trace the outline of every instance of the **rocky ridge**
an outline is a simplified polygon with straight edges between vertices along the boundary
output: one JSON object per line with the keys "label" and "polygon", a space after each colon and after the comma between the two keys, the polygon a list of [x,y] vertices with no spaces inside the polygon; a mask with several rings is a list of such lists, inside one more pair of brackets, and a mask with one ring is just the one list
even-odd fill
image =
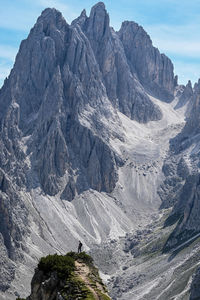
{"label": "rocky ridge", "polygon": [[[88,18],[83,12],[80,17],[72,22],[72,26],[80,26],[90,42],[95,56],[100,68],[103,78],[104,85],[105,85],[108,97],[115,106],[123,113],[132,119],[145,123],[151,120],[161,119],[161,113],[157,107],[153,105],[141,84],[137,79],[135,73],[131,72],[131,67],[125,53],[124,45],[122,43],[118,35],[113,29],[109,27],[109,16],[104,5],[101,1],[93,7]],[[172,67],[172,73],[173,71],[173,65]]]}
{"label": "rocky ridge", "polygon": [[157,48],[153,47],[152,42],[150,38],[146,33],[143,28],[136,23],[132,22],[124,21],[118,33],[120,39],[124,47],[127,59],[130,65],[132,73],[135,74],[136,73],[139,80],[149,93],[158,98],[169,102],[173,100],[174,96],[174,89],[175,87],[173,69],[173,65],[169,58],[159,52]]}
{"label": "rocky ridge", "polygon": [[[168,162],[164,164],[163,169],[172,174],[168,174],[164,183],[164,189],[167,188],[166,199],[170,197],[170,201],[172,201],[173,207],[172,211],[169,217],[166,221],[166,226],[169,224],[174,224],[178,222],[176,227],[166,244],[166,249],[176,247],[194,236],[198,237],[199,231],[199,222],[197,217],[199,208],[199,197],[198,193],[199,185],[199,134],[198,123],[199,115],[198,110],[199,88],[199,83],[195,84],[194,89],[191,91],[191,83],[189,82],[180,97],[178,104],[182,103],[183,99],[190,104],[190,112],[187,111],[187,120],[185,125],[180,133],[175,138],[171,140],[171,145],[170,156],[173,157],[170,164]],[[166,186],[167,180],[172,183],[173,188],[173,192]],[[172,206],[167,199],[167,205]],[[175,108],[177,109],[177,104]]]}
{"label": "rocky ridge", "polygon": [[57,299],[62,300],[69,299],[90,299],[107,300],[111,299],[108,295],[107,290],[100,277],[97,269],[94,265],[91,257],[84,253],[78,254],[71,252],[64,255],[66,256],[51,255],[41,258],[31,282],[31,294],[25,299],[30,300],[37,300],[39,299],[44,300]]}

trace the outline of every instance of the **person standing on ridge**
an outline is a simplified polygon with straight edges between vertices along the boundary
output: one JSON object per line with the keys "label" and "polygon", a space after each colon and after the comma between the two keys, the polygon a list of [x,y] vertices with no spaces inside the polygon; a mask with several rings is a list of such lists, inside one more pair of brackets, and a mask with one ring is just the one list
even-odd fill
{"label": "person standing on ridge", "polygon": [[82,249],[82,245],[83,246],[80,240],[79,242],[78,249],[78,253],[81,253]]}

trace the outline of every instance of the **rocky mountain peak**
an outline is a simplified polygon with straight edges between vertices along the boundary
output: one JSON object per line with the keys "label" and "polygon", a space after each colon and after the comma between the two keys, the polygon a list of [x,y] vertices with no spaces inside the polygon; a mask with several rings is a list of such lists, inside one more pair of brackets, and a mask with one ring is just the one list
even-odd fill
{"label": "rocky mountain peak", "polygon": [[188,82],[186,86],[188,88],[192,89],[192,85],[191,80],[188,80]]}
{"label": "rocky mountain peak", "polygon": [[44,9],[38,19],[39,20],[43,18],[44,19],[49,19],[47,20],[54,19],[62,17],[62,13],[56,9],[54,8],[48,8]]}
{"label": "rocky mountain peak", "polygon": [[100,40],[108,34],[109,28],[109,16],[106,10],[105,6],[103,2],[100,2],[98,3],[92,7],[88,21],[88,32],[92,33],[93,39],[97,41]]}
{"label": "rocky mountain peak", "polygon": [[104,2],[100,2],[96,3],[93,7],[92,6],[91,13],[93,12],[98,13],[101,11],[105,12],[105,14],[106,12],[107,14],[106,9]]}
{"label": "rocky mountain peak", "polygon": [[44,31],[46,35],[49,35],[49,30],[53,27],[57,29],[58,30],[63,30],[67,24],[66,21],[62,15],[60,11],[59,11],[54,8],[47,8],[40,14],[42,15],[38,18],[35,26],[38,27],[39,25],[43,27],[43,31]]}
{"label": "rocky mountain peak", "polygon": [[85,8],[81,13],[79,17],[72,21],[71,26],[72,24],[72,26],[77,24],[78,25],[82,28],[82,27],[85,23],[86,19],[88,18],[86,12]]}
{"label": "rocky mountain peak", "polygon": [[[178,109],[182,107],[188,103],[188,104],[192,102],[194,92],[192,86],[190,79],[185,87],[183,87],[183,91],[180,97],[179,96],[179,100],[175,107],[175,109]],[[186,112],[187,115],[188,113],[188,111],[191,110],[192,105],[190,105],[190,106]]]}
{"label": "rocky mountain peak", "polygon": [[132,73],[136,73],[138,78],[141,83],[147,90],[150,94],[163,100],[168,102],[172,100],[174,96],[174,78],[173,65],[169,58],[159,52],[157,48],[153,47],[152,42],[148,34],[144,30],[141,26],[134,22],[124,21],[118,33],[118,35],[124,47],[125,53],[130,65]]}
{"label": "rocky mountain peak", "polygon": [[[169,64],[169,69],[161,62],[155,65],[155,56],[163,60],[158,50],[154,50],[150,38],[140,26],[133,22],[124,22],[120,33],[118,34],[109,27],[109,16],[103,2],[98,2],[91,10],[90,17],[85,16],[87,11],[83,10],[79,18],[74,21],[71,26],[67,24],[60,12],[53,8],[48,8],[44,10],[26,40],[22,42],[11,77],[1,96],[0,104],[15,102],[19,116],[17,120],[22,136],[31,135],[28,152],[34,157],[31,167],[37,172],[39,185],[47,194],[54,195],[60,191],[63,198],[71,201],[74,196],[89,188],[109,192],[114,189],[117,179],[117,169],[118,159],[112,148],[104,141],[109,139],[110,135],[116,133],[106,127],[102,121],[103,117],[108,121],[116,122],[118,128],[117,110],[137,121],[143,123],[153,120],[159,120],[162,116],[160,109],[152,102],[138,78],[142,79],[140,72],[147,75],[147,79],[153,82],[156,76],[163,75],[161,86],[155,86],[159,89],[167,88],[167,83],[164,77],[168,70],[172,79],[173,67]],[[75,182],[74,169],[80,169],[79,177]],[[144,58],[148,66],[144,66],[140,52],[144,54]],[[150,64],[147,58],[154,51],[155,55],[151,57]],[[80,146],[81,142],[87,141],[85,148]],[[89,110],[90,118],[84,111]],[[106,159],[107,168],[104,163]],[[53,141],[56,141],[53,148]],[[133,50],[138,47],[138,51]],[[166,57],[166,66],[168,61]]]}
{"label": "rocky mountain peak", "polygon": [[200,78],[197,83],[194,84],[194,93],[199,93],[200,91]]}
{"label": "rocky mountain peak", "polygon": [[[137,34],[142,34],[143,37],[148,40],[148,46],[152,45],[152,42],[149,35],[146,33],[142,26],[138,25],[136,22],[132,21],[123,21],[119,32],[123,33],[123,38],[128,37],[126,38],[130,37],[131,34],[133,39]],[[136,43],[135,47],[139,46]]]}
{"label": "rocky mountain peak", "polygon": [[86,10],[84,8],[81,13],[81,16],[86,16]]}
{"label": "rocky mountain peak", "polygon": [[174,80],[174,87],[177,87],[178,85],[178,75],[175,75]]}

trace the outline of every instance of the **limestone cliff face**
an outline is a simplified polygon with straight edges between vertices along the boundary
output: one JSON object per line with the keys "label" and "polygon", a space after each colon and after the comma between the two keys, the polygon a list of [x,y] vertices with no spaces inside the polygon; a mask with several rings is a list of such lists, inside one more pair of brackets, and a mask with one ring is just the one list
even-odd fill
{"label": "limestone cliff face", "polygon": [[183,107],[187,102],[189,106],[190,105],[189,111],[190,111],[192,104],[192,102],[191,104],[193,98],[194,92],[192,86],[191,81],[189,80],[186,86],[185,86],[183,91],[176,106],[175,105],[175,109],[178,109],[182,107]]}
{"label": "limestone cliff face", "polygon": [[161,118],[161,112],[150,100],[143,87],[138,80],[135,73],[131,72],[130,66],[126,56],[124,47],[117,33],[113,29],[109,27],[109,16],[105,8],[104,4],[100,2],[92,8],[89,18],[83,12],[79,18],[73,22],[73,26],[80,26],[87,37],[90,43],[99,66],[108,97],[115,107],[119,108],[120,111],[132,119],[136,120],[139,122],[145,123],[151,120],[157,120]]}
{"label": "limestone cliff face", "polygon": [[0,253],[2,264],[0,279],[0,289],[3,290],[8,288],[11,280],[13,280],[15,272],[14,267],[13,260],[22,260],[22,249],[25,251],[24,240],[29,230],[27,227],[28,221],[27,217],[28,213],[27,209],[20,194],[20,190],[24,188],[27,183],[26,176],[27,167],[26,163],[22,163],[25,158],[24,152],[21,148],[20,141],[21,135],[17,125],[19,117],[19,109],[18,105],[13,103],[8,108],[4,118],[1,119],[0,144],[1,151],[0,152],[0,246]]}
{"label": "limestone cliff face", "polygon": [[200,200],[200,180],[199,173],[195,175],[189,175],[187,178],[174,207],[169,217],[166,222],[166,225],[174,224],[178,221],[177,225],[168,240],[165,246],[166,250],[180,245],[196,234],[200,233],[200,225],[199,221],[200,205],[199,198]]}
{"label": "limestone cliff face", "polygon": [[195,84],[193,89],[191,89],[191,84],[189,81],[185,88],[180,98],[180,102],[176,104],[182,106],[181,102],[186,103],[187,100],[188,104],[188,108],[187,121],[182,131],[175,138],[171,140],[171,149],[177,153],[179,153],[184,150],[189,148],[192,144],[197,143],[199,140],[200,126],[199,128],[200,120],[200,80]]}
{"label": "limestone cliff face", "polygon": [[174,80],[173,65],[169,58],[159,52],[157,48],[153,47],[151,39],[141,26],[134,22],[125,21],[122,24],[121,28],[118,33],[118,35],[124,47],[125,53],[126,56],[133,74],[136,73],[139,80],[142,85],[153,95],[168,102],[172,101],[174,94]]}
{"label": "limestone cliff face", "polygon": [[200,297],[200,292],[199,288],[200,280],[200,268],[197,268],[197,269],[193,277],[193,278],[190,291],[190,296],[189,300],[198,300]]}
{"label": "limestone cliff face", "polygon": [[[191,82],[189,81],[179,98],[179,100],[175,108],[178,109],[187,104],[188,112],[185,125],[180,133],[170,141],[171,147],[171,151],[170,153],[174,164],[169,165],[169,170],[172,174],[165,174],[166,178],[164,185],[168,192],[163,194],[163,207],[165,203],[170,206],[174,206],[170,215],[165,224],[167,225],[178,223],[169,238],[165,246],[165,251],[179,246],[199,234],[200,230],[199,213],[200,207],[199,196],[200,198],[199,189],[200,184],[199,175],[199,167],[200,163],[199,158],[200,153],[199,150],[199,136],[200,130],[199,125],[200,107],[199,109],[200,89],[200,83],[195,84],[194,88],[192,90]],[[167,165],[164,165],[164,170],[167,170]],[[167,183],[172,186],[167,186]]]}
{"label": "limestone cliff face", "polygon": [[[107,98],[106,91],[101,81],[101,74],[89,42],[79,28],[69,27],[60,13],[54,9],[48,9],[43,12],[32,30],[27,40],[22,42],[16,61],[15,66],[8,80],[8,85],[2,93],[1,102],[5,100],[7,93],[6,103],[10,104],[3,118],[10,118],[11,104],[18,115],[15,119],[18,138],[17,144],[20,138],[31,135],[26,152],[31,154],[32,167],[37,174],[39,183],[46,194],[55,195],[65,183],[63,196],[71,201],[75,194],[91,187],[99,191],[103,190],[108,192],[112,190],[117,179],[115,157],[111,150],[102,139],[95,134],[95,127],[99,126],[103,127],[101,120],[102,116],[112,119],[115,114],[105,108],[106,104],[111,106]],[[87,105],[92,111],[90,121],[93,130],[81,124],[79,120],[81,114]],[[75,168],[82,169],[76,183],[73,178],[73,172]],[[12,95],[7,92],[12,86]],[[101,161],[104,155],[105,164]],[[91,165],[97,166],[92,170]],[[11,142],[14,137],[10,136]]]}

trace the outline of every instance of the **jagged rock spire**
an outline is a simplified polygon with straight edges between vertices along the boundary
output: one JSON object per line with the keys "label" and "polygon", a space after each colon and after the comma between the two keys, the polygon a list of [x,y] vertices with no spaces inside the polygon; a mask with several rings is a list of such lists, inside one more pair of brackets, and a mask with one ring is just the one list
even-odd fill
{"label": "jagged rock spire", "polygon": [[92,7],[89,18],[88,22],[87,31],[90,36],[95,40],[93,41],[98,41],[100,40],[108,34],[109,28],[109,16],[106,10],[105,6],[103,2],[100,2],[98,3]]}

